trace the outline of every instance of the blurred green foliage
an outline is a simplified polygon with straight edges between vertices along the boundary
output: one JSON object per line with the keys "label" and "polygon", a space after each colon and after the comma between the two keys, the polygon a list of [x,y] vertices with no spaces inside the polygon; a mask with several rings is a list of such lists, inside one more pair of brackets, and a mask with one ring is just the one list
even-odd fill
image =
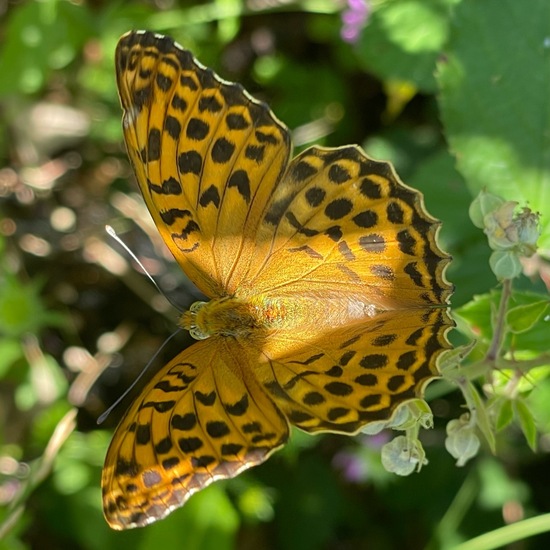
{"label": "blurred green foliage", "polygon": [[[109,2],[105,1],[30,0],[0,4],[0,550],[39,548],[102,548],[270,549],[367,548],[448,549],[499,527],[530,516],[544,524],[506,535],[503,543],[548,530],[550,503],[549,329],[550,183],[550,111],[547,107],[550,72],[550,3],[545,0],[369,0],[353,28],[342,19],[359,2],[328,0],[280,2],[234,0]],[[370,156],[392,161],[404,182],[423,191],[428,212],[442,220],[441,243],[454,257],[447,275],[457,288],[453,298],[458,329],[451,336],[456,345],[476,340],[467,358],[461,347],[449,360],[447,381],[433,384],[428,390],[436,428],[421,435],[430,464],[406,479],[391,476],[380,465],[380,449],[390,434],[349,438],[332,435],[313,438],[295,431],[291,444],[263,465],[232,480],[208,487],[163,521],[141,530],[116,534],[107,527],[101,512],[100,472],[115,418],[99,430],[93,421],[125,389],[173,328],[174,314],[107,241],[102,226],[112,224],[166,290],[188,306],[197,294],[163,249],[134,186],[123,146],[113,64],[114,49],[120,34],[137,27],[169,34],[225,78],[242,83],[251,93],[269,102],[277,116],[294,130],[295,145],[361,143]],[[503,288],[490,270],[487,236],[470,222],[467,208],[478,191],[482,188],[541,213],[539,254],[523,261],[524,276]],[[459,470],[444,447],[445,424],[464,413],[463,402],[480,407],[477,423],[465,424],[483,445],[478,457]],[[548,548],[549,533],[526,539],[521,548]],[[498,331],[503,332],[495,362],[486,361]],[[495,441],[497,456],[490,453],[488,440]],[[496,537],[478,548],[495,548]],[[506,312],[498,314],[505,293]]]}

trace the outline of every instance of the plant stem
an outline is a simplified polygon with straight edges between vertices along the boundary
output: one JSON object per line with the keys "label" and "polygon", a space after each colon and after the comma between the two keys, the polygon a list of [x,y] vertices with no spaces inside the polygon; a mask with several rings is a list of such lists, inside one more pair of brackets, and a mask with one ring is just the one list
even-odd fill
{"label": "plant stem", "polygon": [[507,310],[508,302],[510,298],[512,290],[512,279],[504,279],[499,308],[495,325],[495,329],[490,347],[486,355],[486,359],[491,363],[495,361],[499,354],[505,335],[505,317]]}

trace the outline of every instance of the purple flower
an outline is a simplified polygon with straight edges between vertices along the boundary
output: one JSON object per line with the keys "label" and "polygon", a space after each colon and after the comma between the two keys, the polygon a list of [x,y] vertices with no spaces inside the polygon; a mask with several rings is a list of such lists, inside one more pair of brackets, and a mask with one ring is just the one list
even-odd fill
{"label": "purple flower", "polygon": [[344,10],[341,16],[342,20],[341,39],[349,43],[356,43],[362,30],[365,26],[371,10],[368,0],[347,0],[347,9]]}
{"label": "purple flower", "polygon": [[390,439],[390,431],[384,430],[378,434],[370,436],[363,436],[358,438],[361,445],[351,448],[343,449],[334,456],[332,464],[336,469],[340,471],[347,480],[351,483],[361,483],[372,477],[372,462],[379,460],[380,450]]}
{"label": "purple flower", "polygon": [[345,478],[352,483],[359,483],[365,480],[368,475],[366,462],[354,453],[347,451],[343,451],[337,454],[336,454],[333,460],[333,465],[342,472]]}

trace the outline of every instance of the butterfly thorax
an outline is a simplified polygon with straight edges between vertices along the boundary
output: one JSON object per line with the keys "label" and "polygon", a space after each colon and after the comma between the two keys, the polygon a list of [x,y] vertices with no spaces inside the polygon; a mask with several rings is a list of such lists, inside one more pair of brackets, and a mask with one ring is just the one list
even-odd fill
{"label": "butterfly thorax", "polygon": [[242,337],[248,337],[253,333],[266,335],[269,331],[286,330],[299,330],[314,324],[320,329],[325,326],[328,328],[351,323],[376,315],[377,309],[371,304],[339,297],[322,300],[315,296],[287,297],[271,297],[257,295],[246,299],[234,296],[214,299],[208,302],[195,302],[180,318],[179,325],[190,332],[191,336],[200,340],[215,335]]}
{"label": "butterfly thorax", "polygon": [[179,325],[190,331],[191,336],[197,339],[204,339],[217,334],[226,336],[245,337],[256,331],[263,331],[275,328],[287,316],[287,312],[283,310],[282,305],[276,301],[257,298],[253,300],[246,301],[236,297],[222,297],[206,302],[196,302],[192,304],[189,310],[183,313],[179,321]]}

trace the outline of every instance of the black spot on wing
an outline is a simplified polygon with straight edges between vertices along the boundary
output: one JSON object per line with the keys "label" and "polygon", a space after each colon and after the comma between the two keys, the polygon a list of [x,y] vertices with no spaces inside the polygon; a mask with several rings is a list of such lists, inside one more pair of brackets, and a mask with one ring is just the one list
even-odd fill
{"label": "black spot on wing", "polygon": [[172,209],[164,211],[160,211],[159,213],[164,223],[170,226],[178,219],[191,216],[191,212],[188,210],[184,210],[176,208],[172,208]]}
{"label": "black spot on wing", "polygon": [[199,152],[192,150],[185,152],[181,153],[178,158],[178,168],[181,174],[185,174],[190,173],[198,176],[201,172],[202,168],[202,157]]}
{"label": "black spot on wing", "polygon": [[161,139],[161,134],[160,130],[156,128],[151,128],[148,135],[147,156],[147,162],[158,161],[160,158],[160,153],[161,145],[160,147]]}
{"label": "black spot on wing", "polygon": [[207,137],[210,129],[209,125],[204,121],[200,119],[193,117],[188,121],[186,129],[186,134],[189,139],[197,141],[201,141]]}
{"label": "black spot on wing", "polygon": [[166,195],[181,195],[182,191],[181,183],[174,177],[170,177],[165,180],[159,185],[154,183],[149,180],[147,182],[149,190],[157,194]]}
{"label": "black spot on wing", "polygon": [[360,189],[361,194],[362,194],[368,198],[373,199],[379,199],[382,197],[382,193],[380,185],[368,178],[364,178],[361,182],[359,190]]}
{"label": "black spot on wing", "polygon": [[312,177],[317,173],[317,169],[313,166],[304,160],[300,160],[297,164],[293,165],[291,170],[290,177],[300,182],[308,179]]}
{"label": "black spot on wing", "polygon": [[231,113],[226,116],[225,121],[228,129],[233,130],[243,130],[249,127],[249,123],[243,115],[239,114]]}
{"label": "black spot on wing", "polygon": [[342,218],[349,214],[353,208],[353,203],[348,199],[343,198],[339,198],[332,201],[325,207],[325,214],[329,219],[333,220],[337,220]]}
{"label": "black spot on wing", "polygon": [[181,125],[179,121],[174,117],[169,115],[166,118],[164,125],[166,132],[175,140],[179,139],[181,132]]}
{"label": "black spot on wing", "polygon": [[360,228],[370,228],[375,226],[378,222],[378,216],[375,211],[370,210],[366,210],[361,212],[352,218],[353,222]]}
{"label": "black spot on wing", "polygon": [[205,406],[211,406],[215,403],[217,395],[214,391],[210,392],[207,394],[204,393],[199,391],[195,391],[194,394],[195,399],[200,403]]}
{"label": "black spot on wing", "polygon": [[213,161],[220,164],[228,163],[235,150],[235,144],[223,137],[216,139],[213,145],[211,152],[211,157]]}
{"label": "black spot on wing", "polygon": [[183,453],[187,454],[195,452],[199,449],[204,445],[203,441],[199,438],[195,437],[190,437],[186,438],[179,438],[177,442],[179,447]]}
{"label": "black spot on wing", "polygon": [[239,193],[246,202],[248,204],[250,201],[251,196],[250,183],[248,175],[245,170],[240,169],[233,172],[229,178],[228,183],[228,188],[236,188]]}
{"label": "black spot on wing", "polygon": [[205,207],[212,203],[217,209],[220,204],[220,196],[217,187],[214,185],[209,186],[201,195],[199,199],[199,204],[203,207]]}
{"label": "black spot on wing", "polygon": [[216,113],[220,112],[223,108],[222,104],[214,94],[209,96],[200,97],[198,105],[199,111],[203,112],[206,111],[212,113]]}
{"label": "black spot on wing", "polygon": [[187,413],[184,415],[173,415],[171,419],[171,426],[173,430],[188,431],[193,430],[197,423],[197,416],[193,413]]}
{"label": "black spot on wing", "polygon": [[331,165],[329,169],[328,174],[329,179],[332,183],[341,184],[347,182],[351,177],[349,171],[340,165],[336,163]]}

